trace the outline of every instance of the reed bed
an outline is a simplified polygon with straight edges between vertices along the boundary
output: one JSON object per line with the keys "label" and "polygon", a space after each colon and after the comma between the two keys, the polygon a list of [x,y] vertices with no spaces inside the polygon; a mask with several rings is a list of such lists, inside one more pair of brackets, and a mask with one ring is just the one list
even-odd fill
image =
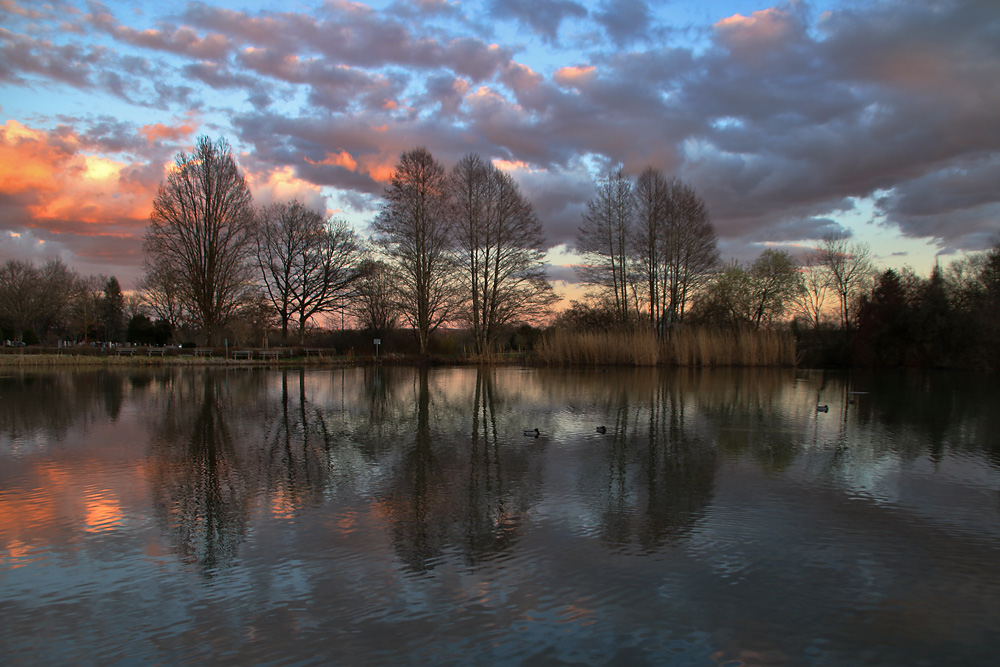
{"label": "reed bed", "polygon": [[696,366],[794,366],[796,358],[794,338],[790,332],[746,329],[736,330],[712,330],[697,328],[683,328],[671,332],[664,340],[658,340],[651,330],[607,332],[574,332],[563,330],[555,331],[540,342],[536,350],[538,361],[549,365]]}

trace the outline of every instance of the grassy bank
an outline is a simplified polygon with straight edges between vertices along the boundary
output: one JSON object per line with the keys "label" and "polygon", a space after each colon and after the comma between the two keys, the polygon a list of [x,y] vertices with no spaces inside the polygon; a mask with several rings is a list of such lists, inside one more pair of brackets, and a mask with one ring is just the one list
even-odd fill
{"label": "grassy bank", "polygon": [[339,356],[287,356],[263,359],[259,358],[245,359],[228,358],[222,354],[210,356],[199,356],[180,354],[157,356],[140,355],[128,356],[120,356],[115,354],[85,353],[67,353],[36,351],[29,348],[27,352],[0,353],[0,368],[63,367],[118,367],[122,368],[188,365],[239,366],[298,366],[307,365],[312,366],[351,365],[368,360],[364,358]]}
{"label": "grassy bank", "polygon": [[[474,364],[520,364],[653,367],[658,366],[712,366],[759,367],[794,366],[796,359],[795,341],[791,333],[766,330],[727,330],[679,329],[660,341],[650,330],[578,333],[559,329],[550,332],[537,343],[533,353],[498,353],[484,356],[455,354],[424,357],[395,354],[383,354],[378,360],[388,365],[422,363],[435,365]],[[68,349],[30,347],[0,350],[0,367],[71,367],[75,366],[148,367],[171,365],[283,366],[341,366],[375,362],[372,356],[335,355],[333,349],[299,348],[273,348],[269,350],[233,350],[200,348],[196,350],[173,348],[151,355],[141,348],[124,355],[119,349],[76,348]]]}
{"label": "grassy bank", "polygon": [[791,333],[767,330],[725,330],[679,329],[660,342],[652,331],[578,333],[562,330],[556,331],[539,343],[536,351],[539,362],[551,365],[688,366],[794,366],[796,357],[794,338]]}

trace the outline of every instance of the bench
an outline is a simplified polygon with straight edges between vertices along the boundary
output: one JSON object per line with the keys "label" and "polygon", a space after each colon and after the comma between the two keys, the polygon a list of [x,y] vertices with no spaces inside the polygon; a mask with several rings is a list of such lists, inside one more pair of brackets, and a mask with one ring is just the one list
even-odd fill
{"label": "bench", "polygon": [[147,348],[147,352],[148,356],[164,356],[166,351],[165,348]]}
{"label": "bench", "polygon": [[253,350],[234,350],[232,353],[233,359],[244,359],[248,360],[252,359],[253,354]]}
{"label": "bench", "polygon": [[316,356],[323,356],[323,355],[331,352],[331,350],[324,348],[305,348],[303,351],[306,357],[315,355]]}
{"label": "bench", "polygon": [[212,356],[214,352],[214,348],[194,348],[191,350],[195,356]]}
{"label": "bench", "polygon": [[130,357],[134,355],[135,351],[133,348],[118,348],[115,353],[119,356],[128,356]]}
{"label": "bench", "polygon": [[278,358],[282,356],[282,350],[261,350],[259,353],[259,357],[262,359],[268,359],[273,360]]}

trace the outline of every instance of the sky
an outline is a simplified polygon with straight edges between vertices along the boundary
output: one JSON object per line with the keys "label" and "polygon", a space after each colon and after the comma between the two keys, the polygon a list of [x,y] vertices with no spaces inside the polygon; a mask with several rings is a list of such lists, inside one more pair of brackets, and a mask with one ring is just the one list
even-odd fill
{"label": "sky", "polygon": [[831,231],[869,244],[881,268],[911,266],[920,273],[1000,240],[1000,3],[995,0],[885,0],[770,3],[766,0],[486,0],[466,2],[444,0],[163,2],[159,0],[114,2],[0,0],[0,261],[61,259],[83,275],[115,275],[128,290],[142,272],[142,241],[155,191],[178,153],[190,151],[199,135],[228,140],[259,205],[293,198],[348,221],[365,236],[393,167],[402,152],[423,145],[448,168],[471,151],[510,171],[536,210],[546,233],[550,277],[563,294],[573,293],[576,233],[598,178],[619,163],[632,176],[652,165],[693,185],[706,201],[724,260],[751,261],[768,246],[803,253]]}

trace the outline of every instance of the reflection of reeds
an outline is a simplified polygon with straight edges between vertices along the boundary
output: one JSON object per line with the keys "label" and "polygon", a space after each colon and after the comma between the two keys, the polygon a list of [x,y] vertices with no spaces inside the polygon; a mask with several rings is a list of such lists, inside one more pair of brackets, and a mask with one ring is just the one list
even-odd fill
{"label": "reflection of reeds", "polygon": [[538,343],[537,354],[540,362],[552,365],[599,365],[653,366],[660,365],[691,366],[793,366],[795,362],[795,345],[792,333],[769,330],[714,330],[681,328],[674,331],[662,341],[658,341],[654,333],[648,330],[613,332],[586,332],[580,333],[563,330],[556,331]]}

